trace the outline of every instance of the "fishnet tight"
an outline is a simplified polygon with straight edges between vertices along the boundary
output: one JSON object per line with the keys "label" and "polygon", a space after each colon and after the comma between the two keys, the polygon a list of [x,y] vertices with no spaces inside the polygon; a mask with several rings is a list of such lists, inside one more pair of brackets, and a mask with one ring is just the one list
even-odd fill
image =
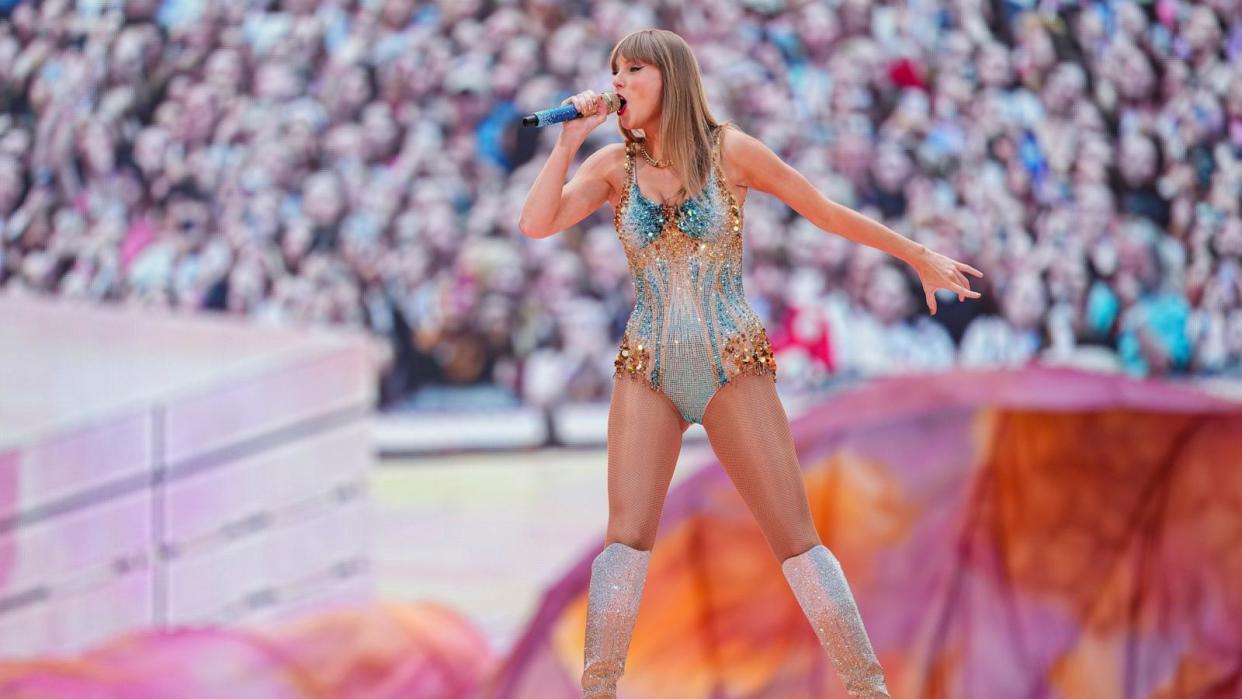
{"label": "fishnet tight", "polygon": [[[787,418],[770,375],[736,375],[713,396],[704,413],[703,424],[713,451],[761,528],[772,551],[781,561],[810,549],[821,542],[815,529]],[[605,545],[618,541],[641,551],[653,548],[664,501],[681,447],[683,434],[689,425],[665,395],[636,380],[621,376],[615,377],[607,428],[607,480],[609,514]]]}

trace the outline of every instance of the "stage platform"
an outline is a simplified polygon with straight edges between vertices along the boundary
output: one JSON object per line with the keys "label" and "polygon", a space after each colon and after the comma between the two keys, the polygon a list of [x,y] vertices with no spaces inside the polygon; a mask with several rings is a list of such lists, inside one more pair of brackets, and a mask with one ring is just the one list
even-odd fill
{"label": "stage platform", "polygon": [[373,461],[370,434],[376,383],[368,341],[362,334],[320,329],[261,327],[239,318],[83,304],[54,299],[0,296],[0,657],[75,651],[130,629],[200,624],[249,624],[371,599],[368,475]]}

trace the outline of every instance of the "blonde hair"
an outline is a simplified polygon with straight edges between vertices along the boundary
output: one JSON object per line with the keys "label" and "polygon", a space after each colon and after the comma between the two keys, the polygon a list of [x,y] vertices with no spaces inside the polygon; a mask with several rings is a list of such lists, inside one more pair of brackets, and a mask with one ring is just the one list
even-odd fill
{"label": "blonde hair", "polygon": [[[680,35],[668,30],[650,28],[632,32],[621,39],[613,49],[609,59],[611,68],[615,74],[619,55],[630,62],[639,61],[654,65],[662,76],[660,139],[664,158],[672,160],[672,168],[679,176],[682,186],[678,193],[678,201],[688,199],[691,192],[699,193],[706,186],[711,166],[711,145],[717,129],[726,126],[714,118],[707,102],[697,60],[688,44]],[[646,139],[621,126],[617,121],[628,153],[637,154],[637,145]]]}

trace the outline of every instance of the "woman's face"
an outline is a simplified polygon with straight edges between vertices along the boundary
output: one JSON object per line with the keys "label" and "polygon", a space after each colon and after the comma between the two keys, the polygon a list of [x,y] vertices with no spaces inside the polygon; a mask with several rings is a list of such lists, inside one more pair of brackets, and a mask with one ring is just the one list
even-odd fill
{"label": "woman's face", "polygon": [[613,79],[613,86],[618,96],[625,100],[625,104],[618,116],[621,126],[627,129],[643,129],[644,134],[658,133],[661,114],[663,81],[660,71],[655,65],[642,61],[628,61],[624,56],[618,56]]}

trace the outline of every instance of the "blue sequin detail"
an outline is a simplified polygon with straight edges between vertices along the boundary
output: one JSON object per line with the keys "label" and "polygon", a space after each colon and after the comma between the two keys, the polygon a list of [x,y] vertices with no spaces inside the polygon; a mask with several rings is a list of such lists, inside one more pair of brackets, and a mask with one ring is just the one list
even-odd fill
{"label": "blue sequin detail", "polygon": [[[653,362],[651,378],[655,385],[660,385],[661,360],[662,354],[653,348],[654,362]],[[657,335],[651,339],[653,345],[657,343],[660,336],[662,335],[664,322],[664,314],[660,313],[657,317],[655,330]],[[657,308],[663,308],[662,297],[660,293],[658,284],[652,284],[651,287],[655,296],[654,301]]]}
{"label": "blue sequin detail", "polygon": [[635,276],[636,290],[636,304],[632,313],[639,317],[639,335],[641,340],[647,341],[651,336],[652,310],[648,303],[647,282],[647,275]]}
{"label": "blue sequin detail", "polygon": [[731,288],[728,279],[728,265],[726,264],[721,266],[719,281],[723,293],[716,298],[716,308],[719,322],[724,331],[729,334],[739,331],[725,307],[726,297],[729,297]]}
{"label": "blue sequin detail", "polygon": [[[708,336],[711,347],[710,357],[716,372],[716,379],[718,384],[723,385],[727,380],[727,376],[720,358],[716,337],[716,333],[712,331],[710,320],[710,310],[712,306],[712,297],[714,290],[714,278],[705,278],[705,283],[700,284],[700,306],[704,311],[703,323],[708,324]],[[721,299],[722,295],[716,295],[717,302]]]}
{"label": "blue sequin detail", "polygon": [[633,220],[633,227],[638,235],[641,245],[645,247],[659,238],[664,226],[664,218],[662,208],[646,199],[641,193],[635,183],[632,188],[637,197],[631,199],[632,206],[629,213]]}
{"label": "blue sequin detail", "polygon": [[[688,236],[694,239],[704,239],[711,229],[718,221],[718,217],[712,215],[717,208],[711,193],[714,189],[715,173],[713,168],[707,184],[699,195],[672,207],[677,228]],[[636,178],[632,178],[630,187],[631,191],[631,201],[630,214],[633,218],[633,226],[644,247],[658,239],[663,231],[667,222],[665,211],[666,207],[649,199],[642,193]]]}

